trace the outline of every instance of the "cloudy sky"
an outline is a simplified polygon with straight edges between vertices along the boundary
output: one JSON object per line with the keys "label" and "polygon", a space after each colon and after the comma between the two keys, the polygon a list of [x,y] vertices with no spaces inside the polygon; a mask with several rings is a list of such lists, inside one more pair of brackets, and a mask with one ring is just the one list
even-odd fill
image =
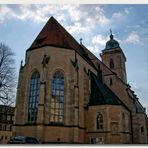
{"label": "cloudy sky", "polygon": [[101,5],[94,5],[96,4],[88,5],[50,5],[13,5],[8,5],[0,4],[0,42],[3,42],[13,49],[15,55],[17,71],[17,76],[19,68],[20,61],[25,59],[25,52],[30,46],[49,18],[52,16],[60,22],[75,38],[78,42],[81,37],[83,40],[83,44],[90,50],[100,59],[99,55],[104,48],[107,40],[109,40],[109,29],[111,28],[113,32],[115,39],[119,41],[120,45],[124,52],[127,58],[126,66],[127,70],[127,75],[128,81],[139,98],[141,103],[148,109],[148,47],[148,5],[132,5],[134,4],[126,5],[117,4],[107,5],[109,4]]}

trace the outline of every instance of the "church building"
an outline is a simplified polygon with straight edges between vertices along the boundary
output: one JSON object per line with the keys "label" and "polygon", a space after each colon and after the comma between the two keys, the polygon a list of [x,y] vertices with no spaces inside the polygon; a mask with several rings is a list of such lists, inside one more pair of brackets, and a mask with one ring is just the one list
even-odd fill
{"label": "church building", "polygon": [[147,121],[147,117],[145,109],[140,103],[138,98],[127,81],[126,68],[126,57],[118,42],[111,33],[110,38],[101,54],[101,61],[82,44],[77,42],[52,16],[43,28],[30,47],[26,50],[25,65],[21,64],[19,75],[16,103],[13,136],[21,135],[35,137],[42,143],[89,144],[133,144],[148,143]]}

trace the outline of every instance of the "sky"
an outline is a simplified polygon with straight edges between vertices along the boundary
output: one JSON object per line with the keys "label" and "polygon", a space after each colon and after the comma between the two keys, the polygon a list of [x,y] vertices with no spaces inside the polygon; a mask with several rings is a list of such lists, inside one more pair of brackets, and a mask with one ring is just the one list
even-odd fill
{"label": "sky", "polygon": [[25,59],[25,53],[50,17],[52,16],[79,42],[80,38],[82,38],[83,45],[84,45],[91,51],[100,59],[100,55],[101,51],[105,48],[105,44],[109,39],[110,32],[109,31],[111,28],[114,36],[114,37],[119,43],[127,59],[126,64],[127,79],[142,105],[147,108],[147,114],[148,112],[148,49],[148,4],[144,5],[140,4],[136,5],[132,4],[107,4],[103,5],[93,4],[67,5],[45,4],[10,4],[8,5],[4,4],[0,4],[0,42],[2,42],[9,46],[15,52],[16,69],[17,77],[19,74],[20,61]]}

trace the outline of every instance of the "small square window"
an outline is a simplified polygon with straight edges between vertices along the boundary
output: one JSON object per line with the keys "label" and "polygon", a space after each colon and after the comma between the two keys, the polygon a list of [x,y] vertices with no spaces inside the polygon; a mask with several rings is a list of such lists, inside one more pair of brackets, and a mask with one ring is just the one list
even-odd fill
{"label": "small square window", "polygon": [[142,135],[144,132],[144,127],[142,125],[141,130]]}

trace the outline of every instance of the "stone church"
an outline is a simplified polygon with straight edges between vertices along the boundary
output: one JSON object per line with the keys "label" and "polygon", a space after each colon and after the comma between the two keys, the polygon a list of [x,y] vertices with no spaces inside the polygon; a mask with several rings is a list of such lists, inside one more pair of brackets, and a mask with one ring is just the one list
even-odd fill
{"label": "stone church", "polygon": [[118,42],[114,39],[114,35],[110,34],[110,38],[101,54],[101,61],[82,44],[77,42],[52,16],[26,52],[25,65],[21,64],[19,75],[17,94],[15,113],[15,117],[13,133],[14,136],[21,135],[36,137],[41,143],[62,143],[93,144],[127,144],[148,143],[147,122],[147,117],[145,109],[140,103],[137,97],[131,87],[127,82],[126,67],[125,63],[126,59],[125,55]]}

